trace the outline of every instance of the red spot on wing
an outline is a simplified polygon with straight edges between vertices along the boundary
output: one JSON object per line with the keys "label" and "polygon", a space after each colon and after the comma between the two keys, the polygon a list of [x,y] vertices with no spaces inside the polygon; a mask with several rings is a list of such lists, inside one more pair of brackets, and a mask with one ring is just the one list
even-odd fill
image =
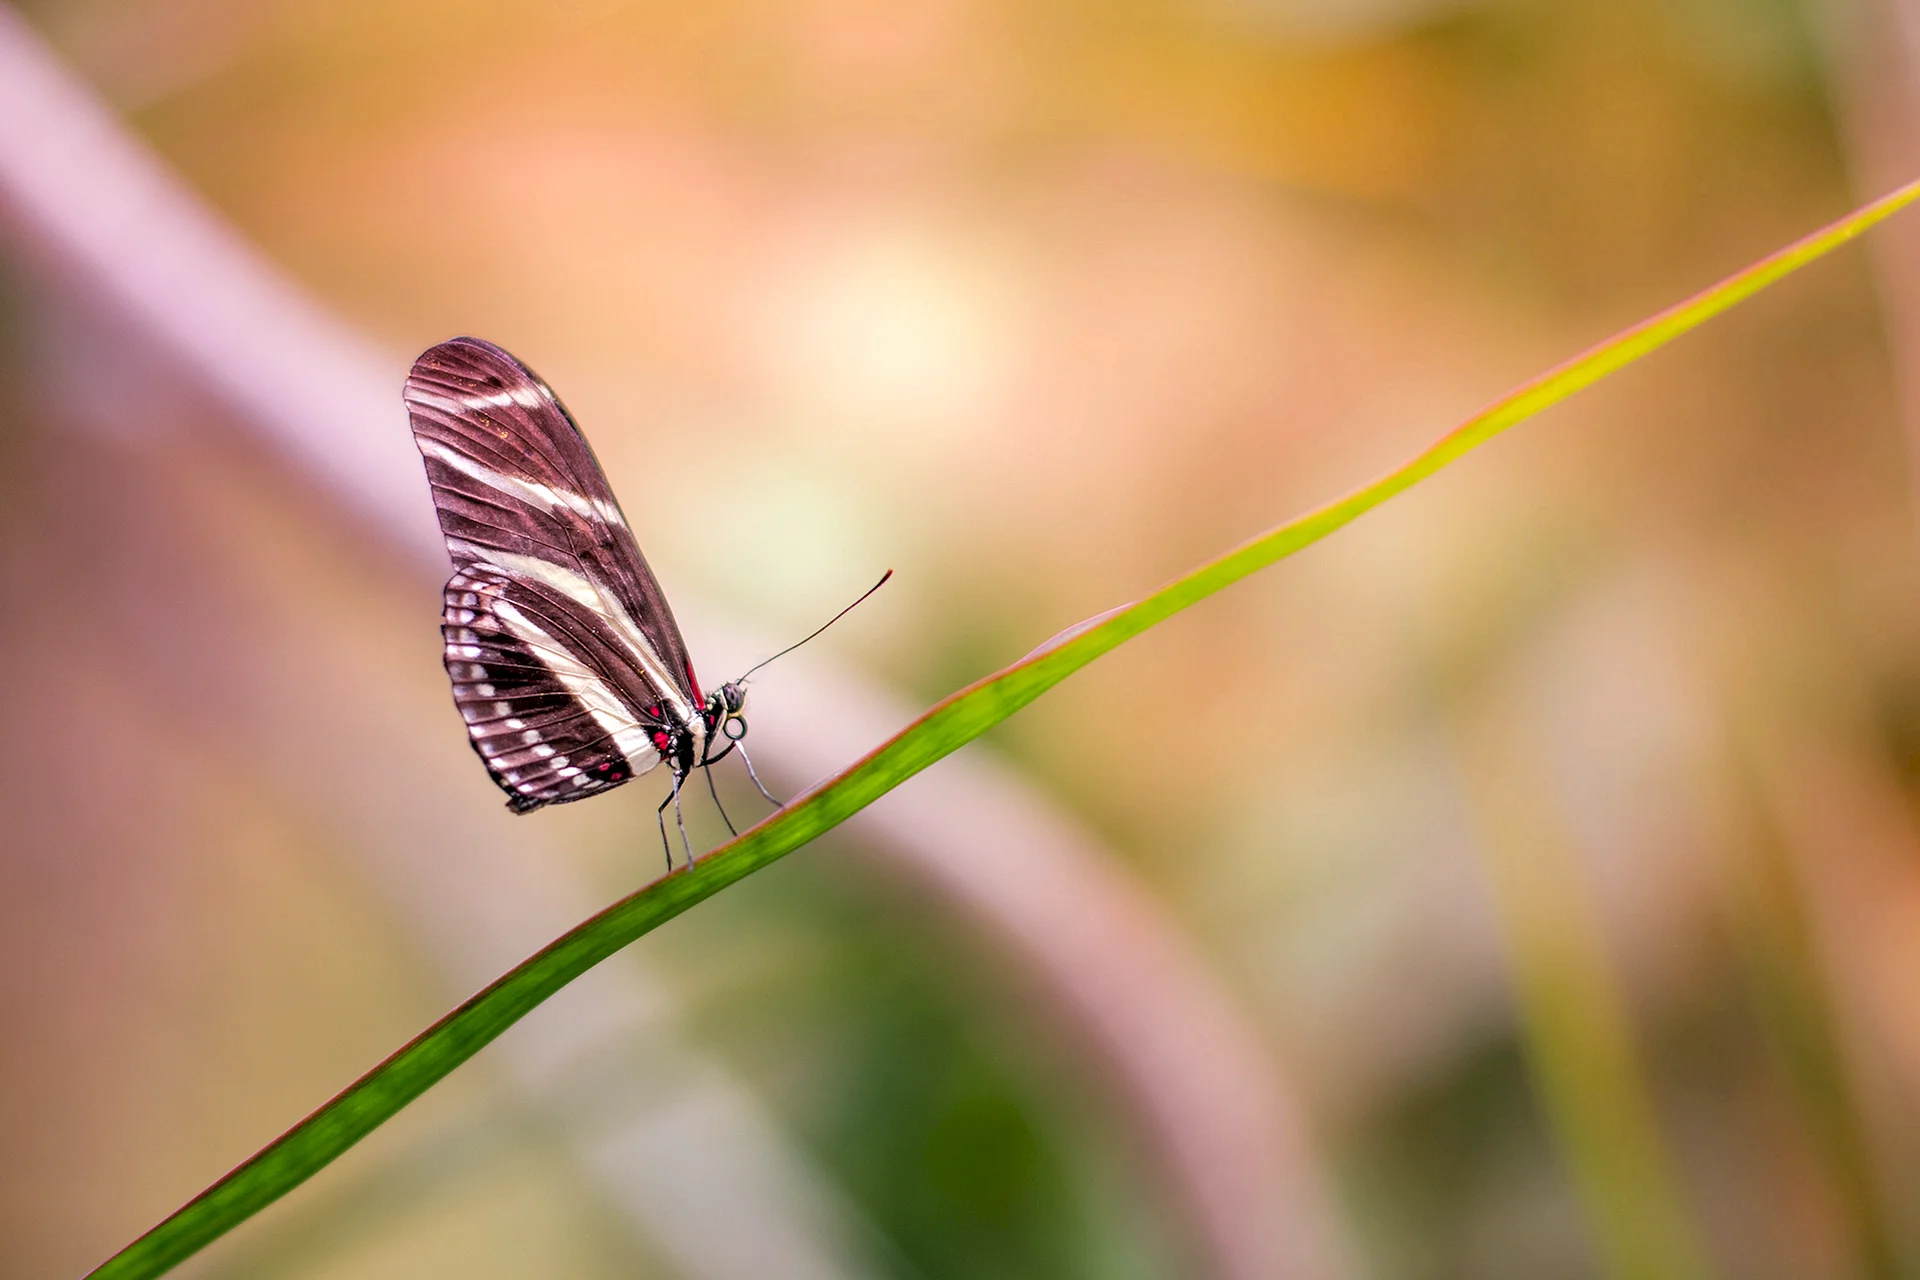
{"label": "red spot on wing", "polygon": [[685,661],[684,671],[693,694],[693,699],[696,706],[704,704],[705,699],[692,666],[690,658]]}

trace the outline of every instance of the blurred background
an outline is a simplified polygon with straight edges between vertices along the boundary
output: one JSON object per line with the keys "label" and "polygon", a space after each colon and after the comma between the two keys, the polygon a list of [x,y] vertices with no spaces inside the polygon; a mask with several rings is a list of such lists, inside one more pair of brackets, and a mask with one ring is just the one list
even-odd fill
{"label": "blurred background", "polygon": [[[0,1274],[69,1277],[100,1261],[553,933],[658,873],[658,780],[516,820],[469,753],[438,662],[439,549],[397,395],[412,355],[457,332],[490,337],[540,369],[586,427],[712,684],[817,623],[892,565],[895,583],[814,647],[757,680],[753,742],[788,793],[853,757],[917,708],[1236,541],[1369,478],[1522,379],[1920,171],[1909,0],[831,0],[755,3],[37,0],[0,16],[0,1024]],[[1199,1277],[1892,1276],[1920,1265],[1920,607],[1909,460],[1920,419],[1920,231],[1895,225],[1487,449],[1364,521],[1116,652],[856,823],[673,922],[540,1011],[361,1147],[182,1270],[191,1276]],[[725,834],[701,796],[695,837]]]}

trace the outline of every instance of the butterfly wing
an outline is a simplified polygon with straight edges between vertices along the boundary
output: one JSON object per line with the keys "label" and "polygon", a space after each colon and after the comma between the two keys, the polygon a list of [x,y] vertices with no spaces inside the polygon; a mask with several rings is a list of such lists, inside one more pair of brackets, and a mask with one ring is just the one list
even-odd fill
{"label": "butterfly wing", "polygon": [[492,566],[478,561],[456,572],[446,585],[443,624],[446,667],[473,746],[516,812],[586,797],[648,771],[659,762],[664,725],[641,708],[590,658],[592,634],[567,613]]}
{"label": "butterfly wing", "polygon": [[506,351],[477,339],[458,338],[431,348],[414,363],[404,395],[455,572],[445,589],[445,660],[472,743],[517,812],[590,795],[657,765],[670,725],[691,723],[702,700],[680,631],[586,440],[547,385]]}

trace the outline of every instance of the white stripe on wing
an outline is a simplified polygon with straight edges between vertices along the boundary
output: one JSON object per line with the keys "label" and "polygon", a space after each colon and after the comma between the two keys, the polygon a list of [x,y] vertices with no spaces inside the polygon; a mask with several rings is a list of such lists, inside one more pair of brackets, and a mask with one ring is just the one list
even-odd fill
{"label": "white stripe on wing", "polygon": [[674,674],[613,596],[594,578],[542,557],[522,555],[493,548],[482,548],[460,538],[450,537],[446,540],[454,554],[487,566],[505,577],[544,584],[606,620],[618,640],[625,646],[665,706],[677,713],[677,722],[685,724],[698,719],[698,709],[682,696]]}
{"label": "white stripe on wing", "polygon": [[600,520],[617,527],[626,528],[622,514],[613,503],[520,477],[511,476],[488,467],[458,450],[438,441],[418,437],[419,446],[422,452],[476,481],[551,514],[561,509],[591,520]]}
{"label": "white stripe on wing", "polygon": [[507,601],[495,600],[492,610],[510,636],[519,641],[534,659],[547,667],[561,687],[565,689],[609,736],[628,761],[634,777],[649,771],[660,759],[647,730],[600,677],[571,656],[564,644]]}

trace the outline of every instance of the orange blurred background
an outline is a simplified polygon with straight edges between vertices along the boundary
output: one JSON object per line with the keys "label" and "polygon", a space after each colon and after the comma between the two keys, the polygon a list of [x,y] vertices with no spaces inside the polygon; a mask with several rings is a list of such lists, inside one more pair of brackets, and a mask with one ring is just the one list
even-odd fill
{"label": "orange blurred background", "polygon": [[[32,34],[249,243],[378,352],[394,398],[414,353],[458,332],[497,340],[541,371],[584,425],[666,588],[775,641],[804,633],[891,564],[895,583],[817,644],[830,661],[922,705],[1245,536],[1365,480],[1517,381],[1906,178],[1900,45],[1871,38],[1878,11],[1758,0],[1243,0],[714,4],[79,0],[23,7]],[[1243,1210],[1334,1242],[1325,1271],[1391,1277],[1906,1275],[1920,1066],[1920,629],[1899,339],[1909,291],[1897,226],[1555,411],[1339,535],[1118,651],[991,734],[984,749],[1072,818],[1194,956],[1302,1126],[1311,1195]],[[439,668],[435,584],[38,249],[0,241],[0,664],[9,707],[0,867],[0,1274],[74,1275],[104,1258],[550,934],[544,922],[462,952],[365,870],[370,831],[407,845],[484,839],[597,905],[657,874],[654,778],[593,804],[512,819],[468,753]],[[830,837],[644,940],[619,962],[665,1013],[568,1067],[574,1101],[704,1074],[752,1139],[693,1138],[645,1174],[593,1153],[597,1119],[535,1105],[505,1041],[183,1275],[1151,1277],[1264,1272],[1210,1255],[1159,1148],[1132,1129],[1100,1048],[1063,1027],[991,927]],[[821,1248],[709,1263],[699,1249],[768,1222],[749,1193],[629,1214],[619,1186],[669,1184],[704,1151],[734,1151]],[[557,1040],[542,1014],[508,1034],[526,1061]]]}

